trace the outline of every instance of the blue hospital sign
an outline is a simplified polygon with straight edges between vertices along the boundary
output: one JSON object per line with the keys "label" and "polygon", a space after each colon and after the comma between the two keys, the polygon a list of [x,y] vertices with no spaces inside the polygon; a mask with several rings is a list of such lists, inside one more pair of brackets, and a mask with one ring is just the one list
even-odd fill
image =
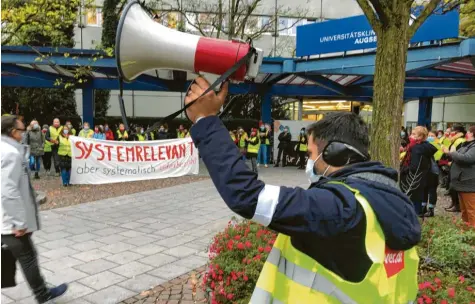
{"label": "blue hospital sign", "polygon": [[[345,51],[367,49],[376,47],[377,39],[376,34],[371,27],[365,15],[363,15],[353,17],[310,24],[297,27],[297,32],[296,53],[297,57]],[[459,22],[458,11],[455,10],[441,15],[431,15],[422,25],[411,39],[411,43],[445,39],[458,37],[459,29]]]}

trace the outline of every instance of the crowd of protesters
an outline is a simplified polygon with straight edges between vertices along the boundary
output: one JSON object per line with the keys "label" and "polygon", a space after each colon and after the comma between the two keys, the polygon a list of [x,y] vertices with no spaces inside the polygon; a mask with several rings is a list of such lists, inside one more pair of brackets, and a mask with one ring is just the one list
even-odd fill
{"label": "crowd of protesters", "polygon": [[410,197],[416,211],[422,217],[429,217],[434,216],[434,211],[437,200],[437,190],[438,186],[447,190],[446,194],[451,197],[451,204],[444,209],[449,212],[461,212],[463,221],[475,226],[475,142],[474,138],[475,126],[470,126],[467,130],[461,125],[455,125],[445,131],[439,130],[435,132],[429,132],[426,127],[419,126],[415,127],[409,136],[405,129],[401,128],[401,146],[400,150],[401,170],[400,186],[403,191]]}

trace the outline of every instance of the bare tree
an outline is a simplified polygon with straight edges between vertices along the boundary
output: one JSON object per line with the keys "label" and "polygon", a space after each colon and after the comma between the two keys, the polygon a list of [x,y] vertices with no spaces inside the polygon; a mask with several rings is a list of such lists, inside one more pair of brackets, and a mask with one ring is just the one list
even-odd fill
{"label": "bare tree", "polygon": [[[273,14],[260,19],[261,14],[258,10],[263,0],[230,0],[226,1],[222,0],[216,0],[216,2],[208,2],[197,0],[170,0],[174,3],[165,4],[161,0],[157,0],[150,3],[155,9],[171,11],[178,13],[181,18],[181,22],[190,25],[192,30],[197,32],[203,36],[232,39],[256,39],[265,33],[273,33],[290,29],[303,19],[307,10],[304,8],[297,8],[291,9],[290,7],[278,6]],[[292,18],[291,24],[277,27],[279,16],[286,16]]]}

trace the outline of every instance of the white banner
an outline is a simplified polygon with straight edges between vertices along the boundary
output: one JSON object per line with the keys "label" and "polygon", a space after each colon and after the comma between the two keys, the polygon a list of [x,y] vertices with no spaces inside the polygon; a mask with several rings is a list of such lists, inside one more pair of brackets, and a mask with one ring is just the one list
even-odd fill
{"label": "white banner", "polygon": [[144,180],[182,176],[189,174],[198,174],[199,168],[199,160],[198,151],[190,138],[153,141],[132,142],[122,141],[108,141],[82,138],[70,136],[72,155],[71,184],[101,184]]}

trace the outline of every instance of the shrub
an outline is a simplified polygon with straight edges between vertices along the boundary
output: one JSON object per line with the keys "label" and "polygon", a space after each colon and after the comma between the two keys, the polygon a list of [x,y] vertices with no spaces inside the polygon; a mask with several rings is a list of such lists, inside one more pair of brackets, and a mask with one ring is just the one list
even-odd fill
{"label": "shrub", "polygon": [[475,229],[467,224],[455,218],[445,217],[436,217],[427,220],[422,223],[422,239],[418,247],[418,253],[420,257],[420,269],[425,270],[438,270],[447,273],[464,273],[471,274],[475,269]]}
{"label": "shrub", "polygon": [[226,229],[215,236],[209,250],[210,261],[208,270],[203,279],[203,285],[206,291],[211,293],[211,303],[215,304],[220,303],[249,303],[249,301],[264,263],[274,243],[276,237],[275,233],[258,224],[247,220],[239,223],[229,221]]}
{"label": "shrub", "polygon": [[[423,221],[422,226],[422,239],[417,249],[420,257],[419,274],[419,288],[418,303],[438,303],[442,304],[463,303],[475,304],[475,297],[473,281],[473,275],[475,271],[475,228],[454,218],[446,217],[436,217]],[[216,235],[210,247],[210,259],[208,271],[203,278],[203,288],[211,295],[210,300],[211,304],[244,303],[248,304],[263,265],[272,247],[276,237],[276,233],[258,224],[246,220],[240,223],[230,222],[224,231]]]}

